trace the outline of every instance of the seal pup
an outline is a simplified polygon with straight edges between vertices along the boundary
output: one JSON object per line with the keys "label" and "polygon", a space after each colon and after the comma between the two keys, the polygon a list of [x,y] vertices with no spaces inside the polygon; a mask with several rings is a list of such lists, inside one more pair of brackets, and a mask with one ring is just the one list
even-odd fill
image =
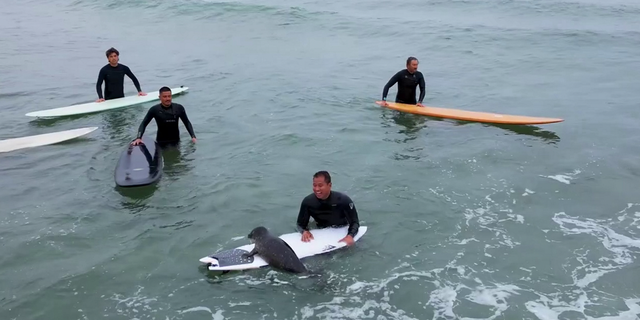
{"label": "seal pup", "polygon": [[250,257],[257,254],[267,262],[270,266],[293,273],[308,273],[307,269],[297,256],[292,248],[283,240],[270,234],[268,230],[262,226],[260,226],[253,229],[247,236],[255,245],[254,249],[251,252],[242,254],[245,257]]}

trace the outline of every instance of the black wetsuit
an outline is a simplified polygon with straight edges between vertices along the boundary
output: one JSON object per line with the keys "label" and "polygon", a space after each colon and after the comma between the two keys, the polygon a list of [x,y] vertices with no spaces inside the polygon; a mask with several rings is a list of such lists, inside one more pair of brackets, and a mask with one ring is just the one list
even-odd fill
{"label": "black wetsuit", "polygon": [[313,193],[304,198],[301,204],[299,214],[297,220],[297,228],[300,233],[308,229],[308,224],[311,217],[315,220],[318,227],[321,228],[349,225],[348,234],[354,237],[358,233],[359,225],[359,220],[356,208],[351,199],[346,195],[340,192],[335,191],[331,191],[329,196],[326,200],[321,200]]}
{"label": "black wetsuit", "polygon": [[[142,91],[138,80],[127,65],[119,64],[115,67],[108,64],[100,69],[96,86],[97,93],[100,99],[110,100],[124,97],[124,76],[127,75],[133,82],[138,92]],[[104,97],[101,89],[103,81],[105,82]]]}
{"label": "black wetsuit", "polygon": [[[386,100],[387,95],[389,90],[394,84],[398,83],[397,93],[395,102],[409,104],[417,104],[417,102],[422,103],[425,95],[425,81],[422,73],[416,70],[412,75],[407,69],[403,69],[395,74],[388,82],[385,86],[383,90],[382,100]],[[418,85],[420,89],[420,95],[418,100],[416,103],[416,88]]]}
{"label": "black wetsuit", "polygon": [[192,125],[188,118],[184,108],[181,104],[173,103],[168,107],[164,107],[162,104],[157,104],[149,109],[138,130],[137,138],[141,139],[146,128],[152,119],[155,119],[158,128],[156,138],[157,143],[163,145],[176,143],[180,141],[178,124],[178,119],[181,119],[192,138],[196,138]]}

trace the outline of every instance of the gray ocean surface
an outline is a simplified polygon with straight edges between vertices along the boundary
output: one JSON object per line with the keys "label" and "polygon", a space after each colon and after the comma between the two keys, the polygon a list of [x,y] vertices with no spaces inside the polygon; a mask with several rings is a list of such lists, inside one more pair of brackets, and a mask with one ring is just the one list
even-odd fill
{"label": "gray ocean surface", "polygon": [[[247,0],[222,2],[202,0],[75,0],[9,0],[0,5],[0,140],[96,125],[100,128],[89,135],[63,143],[0,154],[0,319],[217,319],[638,319],[640,312],[640,152],[638,122],[640,115],[640,1],[544,0],[335,1]],[[189,92],[173,99],[185,106],[199,140],[193,145],[181,122],[182,147],[164,154],[165,174],[157,185],[124,192],[115,188],[113,173],[118,159],[152,103],[94,114],[45,120],[26,117],[24,113],[93,101],[98,70],[108,62],[104,53],[112,45],[120,51],[120,62],[130,67],[150,95],[163,86],[189,86]],[[312,191],[312,174],[325,169],[333,175],[333,189],[350,195],[368,232],[353,248],[305,259],[307,266],[323,271],[320,278],[301,277],[268,269],[223,274],[207,271],[198,260],[203,256],[249,243],[245,235],[260,224],[277,234],[293,232],[300,201]],[[532,126],[491,125],[402,114],[375,105],[387,80],[403,67],[408,56],[417,56],[427,84],[426,106],[566,119],[561,123]],[[126,95],[136,94],[132,82],[125,78]],[[157,129],[153,121],[145,133],[154,137]]]}

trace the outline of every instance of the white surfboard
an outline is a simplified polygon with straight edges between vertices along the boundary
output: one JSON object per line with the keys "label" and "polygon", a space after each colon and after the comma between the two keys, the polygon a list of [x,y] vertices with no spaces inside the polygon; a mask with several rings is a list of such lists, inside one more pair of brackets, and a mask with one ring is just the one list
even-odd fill
{"label": "white surfboard", "polygon": [[[121,108],[158,100],[159,100],[159,95],[157,91],[153,91],[145,96],[127,96],[123,98],[108,100],[101,102],[92,102],[64,107],[44,110],[27,113],[26,116],[33,117],[55,117],[75,115],[91,113]],[[171,88],[172,95],[176,95],[188,91],[189,88],[182,86],[178,88]]]}
{"label": "white surfboard", "polygon": [[[309,242],[303,242],[301,239],[301,233],[296,232],[282,235],[280,236],[294,251],[300,259],[333,251],[346,246],[346,243],[338,241],[345,237],[348,231],[348,226],[337,228],[311,229],[314,239]],[[201,258],[200,262],[208,265],[208,269],[214,271],[222,271],[255,269],[269,265],[262,259],[258,253],[252,257],[246,258],[242,257],[242,253],[248,253],[256,246],[252,243],[234,249],[226,250]],[[367,231],[367,226],[360,226],[358,232],[354,238],[354,241],[358,241]]]}
{"label": "white surfboard", "polygon": [[63,131],[49,133],[9,139],[4,140],[0,140],[0,152],[8,152],[20,149],[42,146],[56,143],[76,138],[80,136],[85,135],[96,130],[99,127],[85,127],[87,128],[82,128]]}

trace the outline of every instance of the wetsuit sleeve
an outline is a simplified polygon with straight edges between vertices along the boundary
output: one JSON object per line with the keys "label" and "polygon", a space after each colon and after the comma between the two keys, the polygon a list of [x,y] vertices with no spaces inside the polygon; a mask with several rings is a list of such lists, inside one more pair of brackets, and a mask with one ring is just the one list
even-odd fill
{"label": "wetsuit sleeve", "polygon": [[187,129],[189,133],[192,138],[196,138],[196,136],[195,134],[191,123],[187,116],[185,108],[182,105],[181,107],[180,118],[184,124]]}
{"label": "wetsuit sleeve", "polygon": [[419,85],[420,93],[418,102],[421,103],[422,103],[426,93],[426,88],[424,76],[421,73],[419,81]]}
{"label": "wetsuit sleeve", "polygon": [[99,72],[98,78],[96,84],[96,89],[99,99],[103,99],[102,87],[102,83],[103,83],[105,76],[106,72],[103,67]]}
{"label": "wetsuit sleeve", "polygon": [[301,203],[299,212],[297,220],[297,230],[301,233],[304,231],[308,231],[308,225],[310,217],[309,213],[308,206],[305,201],[306,197]]}
{"label": "wetsuit sleeve", "polygon": [[127,65],[125,72],[126,75],[131,79],[135,86],[138,92],[141,92],[142,90],[139,82],[135,75],[132,72],[128,66]]}
{"label": "wetsuit sleeve", "polygon": [[349,222],[348,235],[355,237],[358,232],[359,228],[359,220],[357,210],[351,198],[347,196],[343,200],[344,212],[348,222]]}
{"label": "wetsuit sleeve", "polygon": [[382,96],[382,100],[386,101],[386,98],[388,94],[389,89],[394,85],[397,83],[400,78],[400,72],[397,72],[394,76],[393,75],[384,87]]}
{"label": "wetsuit sleeve", "polygon": [[153,118],[154,107],[151,107],[148,111],[140,125],[138,130],[137,139],[141,139],[146,128],[146,127],[150,122]]}

